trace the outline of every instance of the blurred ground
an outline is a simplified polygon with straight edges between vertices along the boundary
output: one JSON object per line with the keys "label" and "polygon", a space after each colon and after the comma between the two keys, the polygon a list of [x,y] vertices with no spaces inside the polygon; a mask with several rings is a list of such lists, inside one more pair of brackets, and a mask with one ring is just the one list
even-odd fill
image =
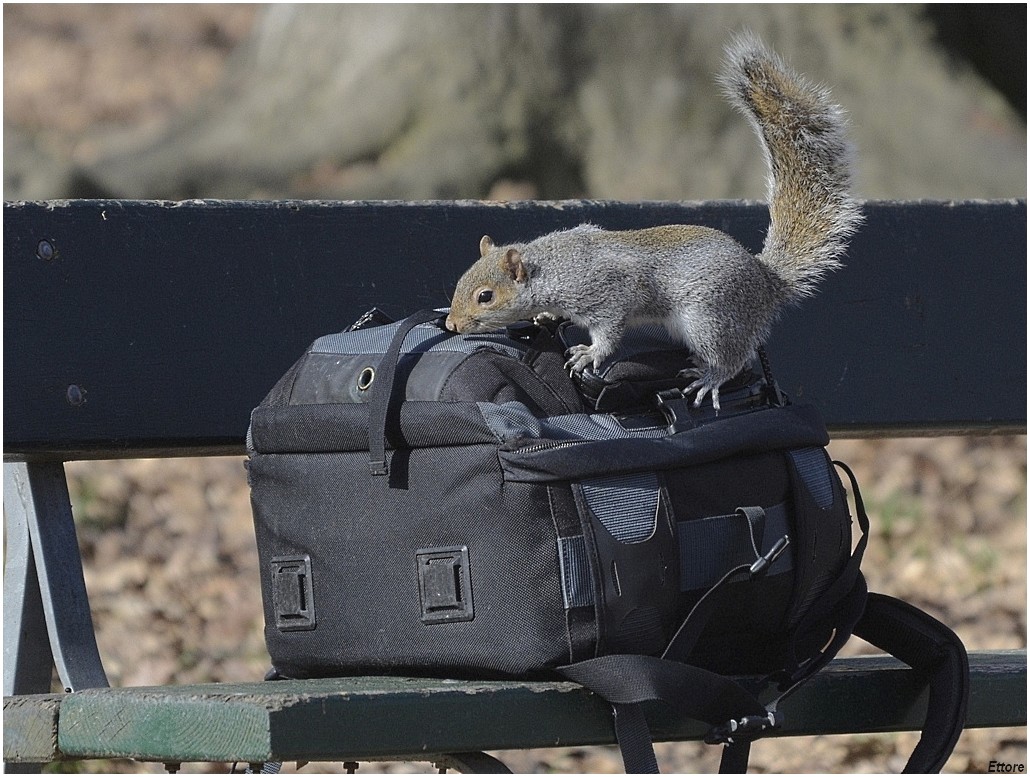
{"label": "blurred ground", "polygon": [[[267,668],[255,547],[242,459],[76,462],[67,465],[102,657],[114,685],[258,680]],[[871,589],[894,594],[922,607],[955,628],[970,649],[1021,648],[1026,646],[1026,438],[996,438],[833,442],[831,453],[852,465],[862,485],[874,529],[864,565]],[[4,120],[42,131],[36,142],[65,150],[74,158],[88,161],[94,136],[158,123],[214,83],[233,45],[246,35],[255,16],[254,6],[135,6],[130,14],[124,6],[4,5]],[[824,737],[758,743],[752,751],[752,772],[875,772],[900,770],[916,739],[912,734],[859,737]],[[1026,730],[965,731],[947,771],[984,772],[990,759],[1026,764]],[[612,748],[578,748],[501,754],[510,767],[519,772],[611,772],[622,767]],[[689,743],[657,747],[665,772],[716,770],[718,751]],[[162,771],[159,766],[102,762],[81,764],[83,770]],[[99,32],[117,44],[94,45]]]}
{"label": "blurred ground", "polygon": [[257,9],[253,5],[183,4],[143,4],[128,8],[114,4],[22,4],[4,6],[4,122],[37,134],[40,145],[69,154],[77,162],[89,162],[94,149],[92,140],[100,134],[133,128],[155,127],[216,83],[222,73],[226,56],[250,31]]}

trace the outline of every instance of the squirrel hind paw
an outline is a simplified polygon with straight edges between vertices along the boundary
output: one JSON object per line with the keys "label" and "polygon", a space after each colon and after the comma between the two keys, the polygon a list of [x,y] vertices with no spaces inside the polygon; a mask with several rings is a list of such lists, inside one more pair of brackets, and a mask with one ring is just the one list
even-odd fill
{"label": "squirrel hind paw", "polygon": [[565,369],[569,371],[570,375],[574,373],[581,373],[589,366],[596,369],[599,361],[596,357],[595,349],[593,345],[573,345],[566,352],[568,359],[565,365]]}
{"label": "squirrel hind paw", "polygon": [[697,378],[683,390],[685,395],[694,393],[693,407],[700,407],[706,395],[710,394],[713,406],[717,415],[721,409],[719,398],[719,389],[723,381],[719,381],[714,378],[710,371],[697,368],[688,368],[680,371],[679,376]]}
{"label": "squirrel hind paw", "polygon": [[719,386],[709,386],[704,384],[699,381],[696,381],[687,386],[687,393],[693,392],[695,385],[697,393],[694,396],[694,407],[701,407],[701,402],[705,401],[705,395],[711,393],[712,395],[712,407],[714,407],[717,416],[722,408],[719,405]]}

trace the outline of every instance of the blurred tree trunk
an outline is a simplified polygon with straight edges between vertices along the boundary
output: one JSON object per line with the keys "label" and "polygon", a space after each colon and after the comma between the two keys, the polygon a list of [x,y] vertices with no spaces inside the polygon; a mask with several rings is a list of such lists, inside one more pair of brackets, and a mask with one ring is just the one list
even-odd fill
{"label": "blurred tree trunk", "polygon": [[730,32],[746,26],[761,34],[799,70],[828,85],[853,116],[861,197],[1025,197],[1026,129],[1013,110],[972,71],[953,68],[933,42],[933,31],[917,6],[498,5],[269,5],[250,39],[233,54],[221,85],[158,137],[129,144],[120,138],[80,179],[88,191],[133,197],[300,197],[433,199],[486,196],[499,181],[516,182],[527,195],[542,198],[701,199],[764,196],[765,167],[748,125],[729,111],[713,81]]}

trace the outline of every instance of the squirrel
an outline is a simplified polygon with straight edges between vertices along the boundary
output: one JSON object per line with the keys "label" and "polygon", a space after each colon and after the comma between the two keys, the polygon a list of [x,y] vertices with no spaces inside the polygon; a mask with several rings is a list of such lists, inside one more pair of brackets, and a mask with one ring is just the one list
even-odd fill
{"label": "squirrel", "polygon": [[845,110],[831,101],[828,91],[805,80],[753,35],[745,32],[727,45],[725,65],[718,79],[732,105],[747,117],[759,136],[767,160],[770,225],[761,251],[756,257],[726,233],[702,226],[676,225],[612,232],[590,224],[550,233],[526,243],[497,246],[488,235],[480,240],[480,258],[459,278],[445,323],[448,330],[461,333],[492,331],[523,319],[566,318],[586,328],[592,344],[571,346],[566,367],[571,373],[598,366],[614,351],[627,327],[657,322],[690,348],[698,366],[680,374],[695,379],[685,390],[698,407],[708,393],[719,411],[719,387],[746,366],[766,339],[782,308],[812,294],[824,274],[841,266],[839,259],[862,219],[860,208],[849,194],[851,150],[845,136]]}

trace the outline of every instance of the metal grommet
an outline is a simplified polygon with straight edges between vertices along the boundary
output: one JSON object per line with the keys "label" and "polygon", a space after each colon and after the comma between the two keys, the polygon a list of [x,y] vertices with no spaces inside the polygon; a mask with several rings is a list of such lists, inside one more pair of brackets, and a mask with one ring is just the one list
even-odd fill
{"label": "metal grommet", "polygon": [[363,392],[368,390],[374,382],[375,376],[375,370],[371,367],[365,367],[359,374],[356,383],[358,390]]}

